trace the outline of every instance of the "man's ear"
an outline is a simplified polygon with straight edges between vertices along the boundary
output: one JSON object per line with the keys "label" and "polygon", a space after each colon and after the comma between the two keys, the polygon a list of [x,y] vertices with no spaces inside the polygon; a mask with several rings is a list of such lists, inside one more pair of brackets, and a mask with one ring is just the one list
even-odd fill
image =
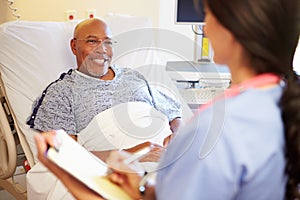
{"label": "man's ear", "polygon": [[75,56],[76,52],[76,40],[73,38],[70,42],[70,46],[72,51]]}

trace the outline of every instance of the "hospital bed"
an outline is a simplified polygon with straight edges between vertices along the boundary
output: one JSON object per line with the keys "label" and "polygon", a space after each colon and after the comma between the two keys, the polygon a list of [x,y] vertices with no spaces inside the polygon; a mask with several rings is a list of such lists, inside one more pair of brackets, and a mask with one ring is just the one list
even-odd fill
{"label": "hospital bed", "polygon": [[[72,37],[73,28],[77,22],[35,22],[18,20],[5,23],[0,25],[0,71],[1,81],[0,132],[0,186],[8,191],[18,199],[73,199],[62,185],[55,177],[47,175],[49,177],[44,179],[44,174],[47,173],[45,168],[39,164],[36,158],[36,150],[33,135],[37,133],[26,125],[26,119],[30,114],[33,101],[40,95],[42,90],[51,82],[57,79],[61,73],[76,66],[75,58],[70,49],[69,42]],[[164,69],[166,61],[157,58],[155,50],[155,34],[151,27],[151,23],[147,18],[113,14],[108,14],[101,17],[106,21],[111,28],[115,39],[118,42],[115,48],[115,54],[112,62],[125,67],[132,67],[144,74],[150,83],[163,90],[181,101],[183,109],[183,120],[186,121],[193,115],[191,110],[180,96],[175,85],[167,75]],[[13,177],[17,166],[17,155],[16,146],[20,144],[25,154],[27,161],[31,168],[26,175],[27,184],[27,188],[20,189],[16,184]]]}

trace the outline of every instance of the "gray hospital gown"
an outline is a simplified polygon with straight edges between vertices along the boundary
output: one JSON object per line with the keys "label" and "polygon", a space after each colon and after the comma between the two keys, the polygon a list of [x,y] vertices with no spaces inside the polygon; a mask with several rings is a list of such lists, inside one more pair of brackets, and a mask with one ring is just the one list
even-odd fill
{"label": "gray hospital gown", "polygon": [[148,83],[142,75],[136,71],[131,69],[118,67],[114,64],[111,68],[115,73],[115,78],[112,80],[102,80],[85,75],[76,70],[70,70],[66,73],[62,74],[59,79],[53,82],[45,89],[43,93],[34,103],[32,113],[28,118],[27,123],[30,127],[40,131],[45,131],[63,129],[70,134],[76,134],[86,127],[93,118],[99,113],[115,105],[122,103],[135,101],[146,102],[153,106],[167,116],[170,121],[177,117],[181,117],[181,107],[179,103],[161,92],[150,87]]}

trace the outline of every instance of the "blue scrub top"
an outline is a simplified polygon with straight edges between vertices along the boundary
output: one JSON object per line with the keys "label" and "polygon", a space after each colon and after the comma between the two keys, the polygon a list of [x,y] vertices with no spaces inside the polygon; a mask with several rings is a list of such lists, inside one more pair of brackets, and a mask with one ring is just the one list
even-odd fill
{"label": "blue scrub top", "polygon": [[156,185],[156,194],[157,198],[162,200],[171,199],[205,200],[248,199],[250,200],[283,199],[285,191],[286,178],[284,172],[285,165],[284,150],[284,129],[280,109],[278,105],[283,89],[279,86],[267,89],[250,89],[236,96],[218,101],[194,117],[186,126],[182,128],[178,134],[170,144],[160,164],[157,176]]}

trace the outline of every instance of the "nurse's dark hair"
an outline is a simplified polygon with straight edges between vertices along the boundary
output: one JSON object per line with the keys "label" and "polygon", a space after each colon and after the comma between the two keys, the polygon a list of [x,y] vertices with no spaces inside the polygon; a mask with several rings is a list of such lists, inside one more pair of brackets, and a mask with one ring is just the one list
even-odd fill
{"label": "nurse's dark hair", "polygon": [[293,70],[293,58],[299,40],[300,22],[300,0],[206,0],[205,5],[222,25],[230,31],[245,49],[250,57],[251,65],[258,74],[269,72],[274,73],[281,76],[285,82],[284,92],[279,103],[282,113],[282,119],[284,123],[285,135],[285,152],[287,181],[285,199],[300,199],[299,191],[300,175],[300,83],[299,78]]}

